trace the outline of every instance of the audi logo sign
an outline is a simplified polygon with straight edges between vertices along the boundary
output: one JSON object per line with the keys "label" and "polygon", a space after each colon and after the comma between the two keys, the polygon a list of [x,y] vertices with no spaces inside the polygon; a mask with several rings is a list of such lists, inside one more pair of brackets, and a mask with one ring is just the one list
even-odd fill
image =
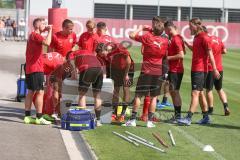
{"label": "audi logo sign", "polygon": [[[224,26],[217,24],[219,25],[213,26],[215,25],[206,25],[206,27],[208,30],[209,34],[214,35],[220,37],[221,37],[222,41],[225,42],[228,40],[229,36],[228,28],[227,28]],[[191,36],[190,38],[188,33],[187,35],[187,32],[189,32],[189,25],[186,25],[182,27],[181,30],[181,34],[183,38],[187,41],[191,41],[189,42],[193,41],[193,37]]]}
{"label": "audi logo sign", "polygon": [[[130,32],[135,30],[141,25],[151,25],[151,21],[147,20],[130,20],[110,19],[106,19],[96,18],[95,21],[97,22],[102,21],[106,22],[108,29],[108,34],[119,40],[119,42],[124,41],[130,41],[135,45],[139,45],[139,43],[137,42],[131,41],[128,36]],[[203,24],[207,27],[207,28],[210,34],[215,35],[221,38],[227,47],[234,48],[240,48],[240,24],[234,23],[219,23],[207,22]],[[175,22],[175,24],[178,28],[179,32],[185,40],[190,42],[194,39],[193,38],[190,34],[190,32],[188,22]],[[77,18],[73,17],[72,19],[75,25],[74,30],[76,33],[78,37],[84,32],[86,31],[86,29],[85,25],[87,20],[89,19],[85,18]],[[35,17],[36,19],[36,16],[30,16],[29,24],[30,32],[32,28],[32,22]]]}

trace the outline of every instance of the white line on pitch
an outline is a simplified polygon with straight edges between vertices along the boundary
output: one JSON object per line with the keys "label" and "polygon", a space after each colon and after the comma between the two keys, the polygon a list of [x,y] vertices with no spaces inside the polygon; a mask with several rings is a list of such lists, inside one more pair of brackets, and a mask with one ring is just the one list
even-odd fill
{"label": "white line on pitch", "polygon": [[[171,127],[180,133],[187,139],[193,143],[195,145],[202,149],[203,149],[204,145],[204,144],[199,141],[182,129],[176,126],[170,125]],[[226,160],[224,157],[215,151],[213,152],[208,152],[211,154],[218,160]]]}

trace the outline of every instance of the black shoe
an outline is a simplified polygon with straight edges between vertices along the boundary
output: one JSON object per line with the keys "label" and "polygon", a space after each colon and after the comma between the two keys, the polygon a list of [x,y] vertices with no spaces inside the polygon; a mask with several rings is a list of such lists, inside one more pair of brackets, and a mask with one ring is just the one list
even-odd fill
{"label": "black shoe", "polygon": [[224,112],[225,116],[229,116],[230,115],[230,111],[228,107],[224,109]]}

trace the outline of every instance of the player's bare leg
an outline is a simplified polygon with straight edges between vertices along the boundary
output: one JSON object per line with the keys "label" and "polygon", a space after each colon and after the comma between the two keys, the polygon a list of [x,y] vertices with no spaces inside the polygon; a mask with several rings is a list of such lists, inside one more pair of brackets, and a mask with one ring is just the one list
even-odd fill
{"label": "player's bare leg", "polygon": [[34,91],[30,90],[28,90],[25,100],[25,111],[31,111],[31,107],[33,100]]}
{"label": "player's bare leg", "polygon": [[155,126],[152,121],[153,121],[154,114],[156,109],[157,100],[157,96],[153,96],[155,97],[151,97],[151,100],[149,108],[148,117],[147,126],[148,128],[152,128],[155,127]]}
{"label": "player's bare leg", "polygon": [[78,103],[80,107],[86,107],[86,97],[85,96],[86,92],[84,91],[79,91],[79,99]]}
{"label": "player's bare leg", "polygon": [[121,116],[125,116],[125,113],[129,103],[130,99],[130,88],[128,87],[123,87],[123,100],[124,104],[123,102],[123,108],[121,114]]}
{"label": "player's bare leg", "polygon": [[36,91],[35,95],[36,93],[36,98],[35,102],[36,112],[42,114],[43,105],[43,101],[44,91],[42,90],[38,91]]}
{"label": "player's bare leg", "polygon": [[191,95],[191,101],[189,110],[185,118],[178,120],[178,123],[181,124],[187,125],[191,125],[192,118],[193,114],[197,109],[199,102],[200,91],[196,90],[192,90]]}
{"label": "player's bare leg", "polygon": [[206,96],[209,109],[208,113],[209,111],[209,114],[212,114],[213,110],[214,103],[213,105],[214,99],[212,90],[207,90],[206,92]]}
{"label": "player's bare leg", "polygon": [[158,105],[160,108],[166,106],[170,106],[172,105],[168,102],[168,98],[170,95],[169,88],[170,84],[169,86],[169,81],[167,81],[165,80],[163,84],[164,92],[163,99],[162,97],[162,102],[159,104]]}
{"label": "player's bare leg", "polygon": [[130,120],[128,121],[124,124],[122,125],[125,126],[130,126],[135,127],[136,125],[137,112],[139,107],[141,103],[141,96],[137,95],[135,95],[133,106],[132,113]]}
{"label": "player's bare leg", "polygon": [[94,103],[95,109],[95,113],[97,121],[97,125],[98,127],[103,125],[101,123],[100,120],[102,106],[102,101],[100,97],[100,92],[98,91],[93,91]]}
{"label": "player's bare leg", "polygon": [[180,119],[181,117],[181,112],[182,100],[180,95],[179,90],[172,90],[174,91],[170,91],[170,92],[172,99],[175,111],[175,114],[174,119]]}
{"label": "player's bare leg", "polygon": [[117,119],[117,113],[119,101],[119,97],[120,87],[114,86],[113,96],[112,101],[112,106],[113,104],[112,108],[113,106],[112,122],[116,121]]}
{"label": "player's bare leg", "polygon": [[223,89],[221,89],[217,91],[218,94],[220,99],[221,99],[222,102],[224,107],[225,115],[226,116],[230,115],[230,111],[228,106],[227,97],[227,96]]}

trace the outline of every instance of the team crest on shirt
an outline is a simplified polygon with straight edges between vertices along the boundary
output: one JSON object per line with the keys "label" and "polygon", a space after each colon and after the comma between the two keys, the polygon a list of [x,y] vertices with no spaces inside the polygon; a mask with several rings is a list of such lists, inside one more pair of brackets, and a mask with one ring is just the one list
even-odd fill
{"label": "team crest on shirt", "polygon": [[70,38],[69,41],[71,43],[73,43],[73,38]]}

